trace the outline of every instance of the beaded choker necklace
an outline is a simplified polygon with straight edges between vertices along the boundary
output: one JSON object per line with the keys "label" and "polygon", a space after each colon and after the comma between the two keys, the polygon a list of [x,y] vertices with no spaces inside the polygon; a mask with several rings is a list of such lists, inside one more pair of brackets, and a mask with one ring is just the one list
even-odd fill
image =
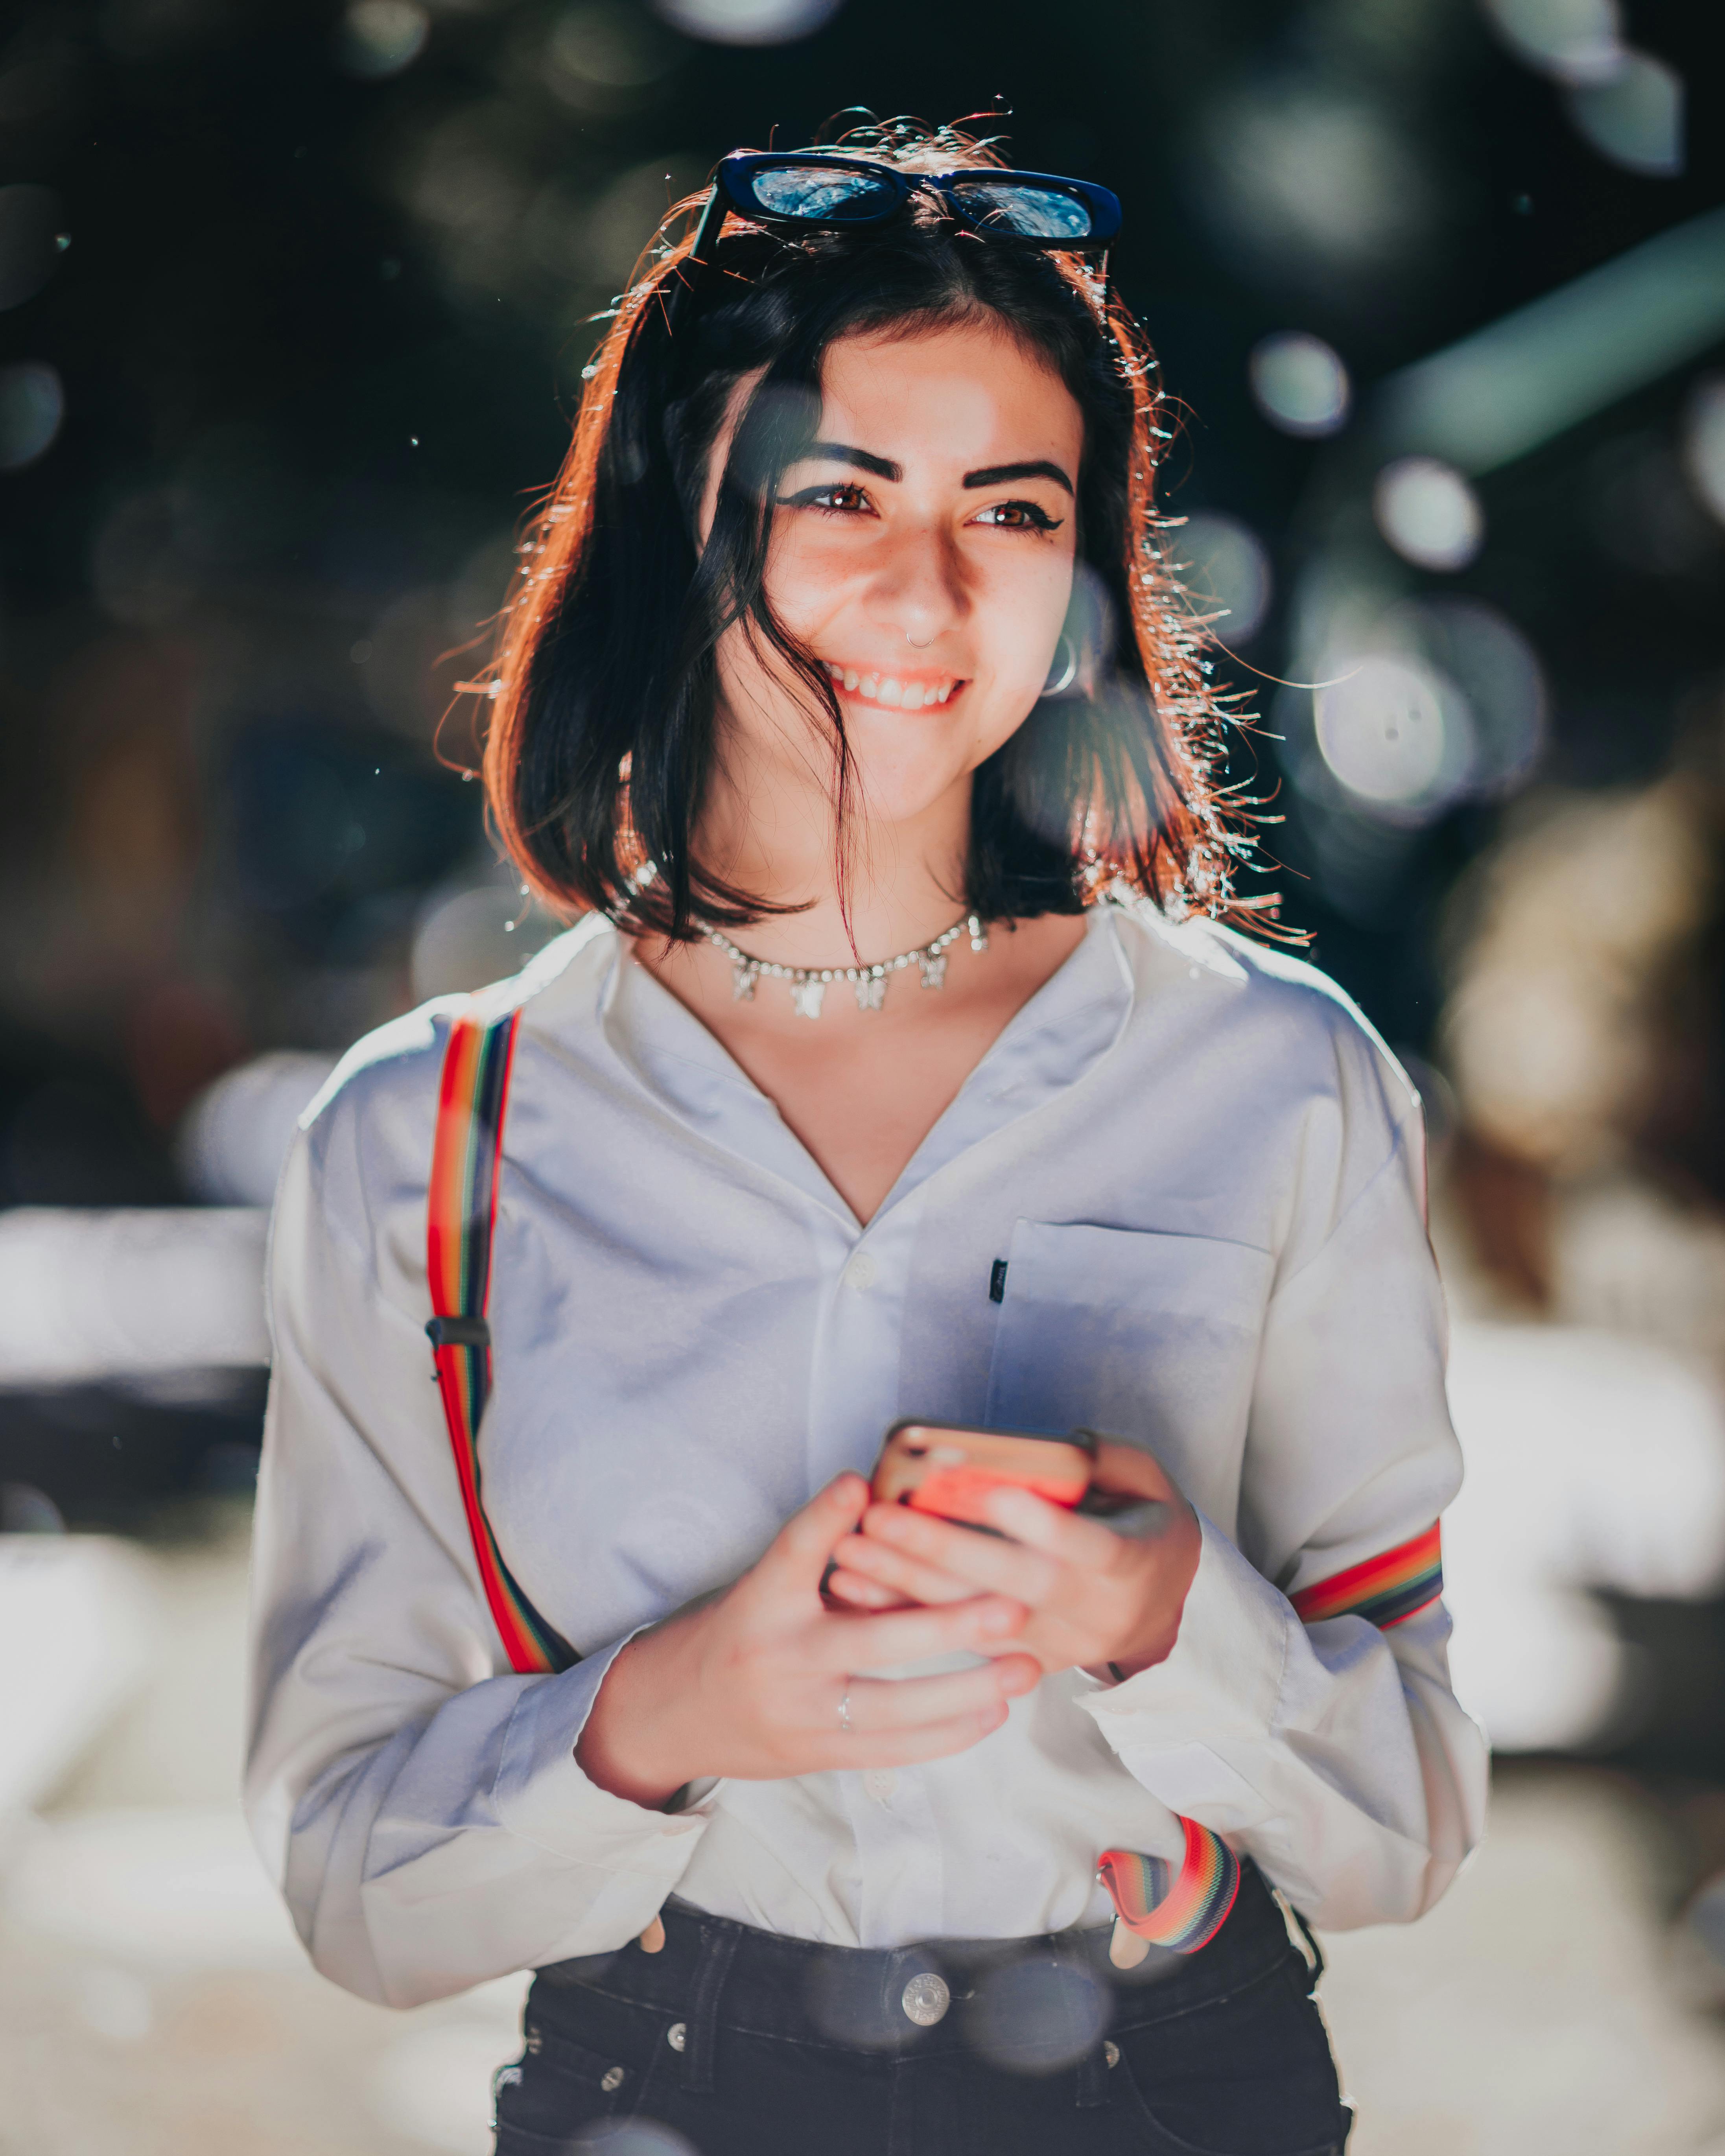
{"label": "beaded choker necklace", "polygon": [[734,1001],[752,1001],[758,978],[785,979],[789,984],[795,1014],[810,1019],[819,1018],[826,990],[833,983],[844,982],[853,988],[860,1010],[877,1011],[882,1008],[888,977],[916,964],[924,989],[939,989],[944,986],[947,949],[968,931],[973,951],[980,954],[988,947],[988,927],[979,916],[972,912],[924,945],[882,962],[858,966],[819,968],[796,968],[747,954],[716,928],[703,926],[701,933],[730,960],[732,968]]}

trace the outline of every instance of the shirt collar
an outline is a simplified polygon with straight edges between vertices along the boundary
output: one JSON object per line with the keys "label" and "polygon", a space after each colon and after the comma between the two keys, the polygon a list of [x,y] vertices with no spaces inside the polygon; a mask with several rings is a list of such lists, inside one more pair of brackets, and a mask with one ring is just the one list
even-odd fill
{"label": "shirt collar", "polygon": [[[1119,1040],[1132,1013],[1134,985],[1114,907],[1103,905],[1091,913],[1081,942],[1005,1026],[925,1137],[874,1218],[878,1220],[961,1153],[1068,1090]],[[615,937],[612,961],[598,984],[597,1017],[611,1051],[644,1088],[691,1130],[790,1183],[859,1232],[855,1215],[778,1111],[710,1031],[644,968],[630,961],[621,937]]]}

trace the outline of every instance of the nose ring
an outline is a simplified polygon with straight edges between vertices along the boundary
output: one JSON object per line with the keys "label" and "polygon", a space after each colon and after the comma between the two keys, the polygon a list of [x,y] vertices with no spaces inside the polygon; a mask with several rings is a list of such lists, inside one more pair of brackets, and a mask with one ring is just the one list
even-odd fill
{"label": "nose ring", "polygon": [[918,649],[930,649],[935,639],[931,639],[923,643],[919,644],[906,631],[906,640],[911,648]]}

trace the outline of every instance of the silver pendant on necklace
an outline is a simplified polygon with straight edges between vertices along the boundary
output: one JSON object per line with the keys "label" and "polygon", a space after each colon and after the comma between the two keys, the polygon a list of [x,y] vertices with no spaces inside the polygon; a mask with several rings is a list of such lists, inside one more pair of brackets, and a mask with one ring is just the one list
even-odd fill
{"label": "silver pendant on necklace", "polygon": [[795,968],[747,954],[717,929],[703,926],[701,934],[728,958],[732,963],[733,1002],[752,1002],[757,981],[763,977],[788,982],[796,1016],[814,1019],[820,1018],[827,988],[837,981],[852,986],[860,1011],[879,1012],[883,1007],[889,977],[916,964],[922,988],[939,990],[945,985],[949,947],[968,931],[973,952],[981,954],[988,947],[988,926],[972,912],[924,945],[887,960],[866,965],[822,968]]}

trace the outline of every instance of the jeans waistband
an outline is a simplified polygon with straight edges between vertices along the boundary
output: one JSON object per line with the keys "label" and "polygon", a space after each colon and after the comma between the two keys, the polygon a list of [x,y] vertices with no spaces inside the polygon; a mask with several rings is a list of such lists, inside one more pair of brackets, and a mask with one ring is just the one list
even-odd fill
{"label": "jeans waistband", "polygon": [[665,1948],[649,1955],[636,1941],[614,1953],[567,1960],[541,1969],[531,2012],[555,2033],[562,1994],[572,2019],[580,2012],[576,1993],[587,1992],[661,2013],[680,2032],[690,2080],[699,2086],[719,2026],[817,2046],[870,2051],[935,2051],[974,2044],[978,2020],[1022,2029],[1024,2042],[1070,2046],[1069,2025],[1091,2025],[1097,2044],[1106,2028],[1140,2026],[1219,2001],[1282,1966],[1295,1950],[1281,1911],[1255,1867],[1245,1863],[1235,1907],[1215,1938],[1196,1953],[1181,1956],[1158,1948],[1136,1969],[1119,1970],[1108,1960],[1109,1927],[1004,1940],[932,1939],[892,1949],[843,1948],[776,1935],[671,1901],[664,1910]]}

